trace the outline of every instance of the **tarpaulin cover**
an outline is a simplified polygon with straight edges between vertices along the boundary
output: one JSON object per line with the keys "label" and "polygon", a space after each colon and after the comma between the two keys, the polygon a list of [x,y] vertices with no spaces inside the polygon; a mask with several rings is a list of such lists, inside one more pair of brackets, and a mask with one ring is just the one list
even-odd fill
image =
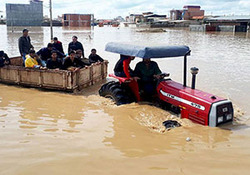
{"label": "tarpaulin cover", "polygon": [[188,46],[154,46],[150,47],[144,46],[139,46],[127,44],[112,42],[108,43],[107,44],[105,50],[110,52],[117,53],[122,55],[133,56],[143,58],[155,58],[174,57],[185,56],[190,50]]}

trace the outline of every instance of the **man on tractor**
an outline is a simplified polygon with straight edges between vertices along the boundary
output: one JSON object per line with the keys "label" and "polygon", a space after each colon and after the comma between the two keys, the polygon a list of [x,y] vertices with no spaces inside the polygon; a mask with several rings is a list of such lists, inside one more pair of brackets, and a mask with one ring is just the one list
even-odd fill
{"label": "man on tractor", "polygon": [[[198,70],[196,67],[191,68],[192,78],[192,87],[187,86],[187,58],[190,54],[191,50],[188,46],[139,46],[128,44],[111,42],[106,45],[105,50],[114,53],[142,58],[144,60],[137,64],[135,70],[135,76],[139,76],[140,80],[138,80],[144,91],[150,94],[144,94],[145,97],[156,97],[156,102],[165,109],[169,107],[175,111],[181,114],[181,118],[186,118],[200,124],[215,127],[225,123],[232,122],[234,113],[233,106],[231,101],[197,89],[195,89],[195,76]],[[136,98],[139,94],[132,85],[130,78],[124,77],[120,77],[113,74],[108,75],[118,80],[119,81],[111,81],[104,84],[99,91],[100,96],[112,99],[117,105],[121,105],[140,101],[140,99]],[[183,84],[175,81],[169,78],[164,79],[164,76],[168,76],[168,74],[162,74],[157,64],[149,59],[160,58],[172,58],[175,57],[184,57],[183,76]],[[166,126],[166,122],[162,124]],[[150,98],[145,99],[150,101]],[[155,80],[159,79],[159,81]]]}
{"label": "man on tractor", "polygon": [[150,58],[145,58],[147,59],[144,59],[136,65],[134,73],[135,73],[136,77],[137,75],[140,79],[138,81],[139,86],[140,90],[144,93],[143,96],[148,97],[152,97],[156,92],[156,88],[157,80],[160,79],[161,71],[159,68],[157,63],[153,61],[152,62]]}
{"label": "man on tractor", "polygon": [[120,58],[116,64],[114,70],[115,75],[119,77],[123,77],[130,78],[133,76],[133,71],[130,67],[130,65],[129,67],[131,61],[135,59],[135,57],[128,56],[122,55],[120,55]]}
{"label": "man on tractor", "polygon": [[120,58],[116,64],[114,70],[114,74],[119,77],[123,77],[127,78],[131,81],[129,85],[134,92],[135,92],[137,100],[140,101],[139,88],[137,82],[138,77],[134,77],[134,75],[133,70],[129,67],[131,61],[135,59],[135,57],[131,56],[120,55]]}

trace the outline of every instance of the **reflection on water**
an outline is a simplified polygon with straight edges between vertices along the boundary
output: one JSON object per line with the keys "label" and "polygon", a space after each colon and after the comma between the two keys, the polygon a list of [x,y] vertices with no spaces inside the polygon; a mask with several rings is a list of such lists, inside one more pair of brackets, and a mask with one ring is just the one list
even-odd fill
{"label": "reflection on water", "polygon": [[[19,55],[18,44],[18,40],[21,35],[22,37],[22,33],[23,27],[14,27],[12,32],[12,27],[6,27],[4,35],[5,36],[7,37],[5,42],[1,42],[2,45],[3,43],[3,50],[5,50],[8,55],[17,56]],[[31,38],[32,42],[32,44],[35,48],[36,51],[45,46],[44,41],[44,28],[42,27],[30,27],[29,30],[30,30],[29,34]],[[3,27],[4,26],[0,26],[2,29]],[[35,38],[37,39],[34,39]]]}
{"label": "reflection on water", "polygon": [[[110,41],[129,42],[137,44],[159,45],[163,44],[176,45],[184,44],[189,46],[192,51],[189,61],[189,67],[197,66],[200,70],[197,79],[197,88],[230,98],[236,106],[237,122],[233,125],[217,128],[211,128],[198,125],[187,120],[183,120],[168,112],[145,104],[133,104],[117,107],[112,102],[97,95],[100,84],[84,90],[76,95],[50,91],[41,91],[37,89],[0,85],[0,169],[0,174],[115,174],[201,174],[221,174],[221,172],[230,174],[247,174],[249,170],[250,155],[249,102],[250,98],[246,93],[250,88],[249,70],[250,41],[248,33],[235,34],[231,33],[199,33],[181,29],[169,29],[164,33],[146,33],[136,32],[135,28],[115,28],[109,27],[84,29],[80,28],[67,28],[59,27],[54,29],[54,33],[63,43],[65,52],[73,35],[77,35],[84,47],[87,57],[92,48],[97,48],[97,52],[109,61],[109,72],[111,72],[119,56],[115,54],[104,51],[105,44]],[[22,33],[22,27],[15,27],[13,33],[11,28],[0,25],[0,33],[2,37],[0,41],[0,49],[4,50],[11,56],[18,55],[17,41]],[[173,79],[182,83],[182,58],[158,59],[158,63],[163,72],[170,72]],[[49,27],[44,27],[29,27],[32,42],[36,50],[47,45],[50,40]],[[181,123],[182,127],[166,131],[161,123],[167,119],[175,119]],[[131,63],[132,67],[141,59],[137,58]],[[185,141],[187,137],[191,138],[190,142]]]}

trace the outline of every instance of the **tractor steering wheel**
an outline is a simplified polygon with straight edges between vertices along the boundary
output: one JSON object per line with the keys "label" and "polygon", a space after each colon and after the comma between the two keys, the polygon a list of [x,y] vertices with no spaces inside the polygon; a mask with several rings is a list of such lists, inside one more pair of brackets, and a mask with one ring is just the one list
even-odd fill
{"label": "tractor steering wheel", "polygon": [[164,79],[165,77],[169,77],[170,75],[170,73],[164,73],[160,74],[160,79]]}

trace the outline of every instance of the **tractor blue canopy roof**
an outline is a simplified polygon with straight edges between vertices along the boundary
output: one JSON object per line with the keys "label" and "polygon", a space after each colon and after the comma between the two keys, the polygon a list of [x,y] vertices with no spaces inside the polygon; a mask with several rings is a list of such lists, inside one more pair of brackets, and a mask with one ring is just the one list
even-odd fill
{"label": "tractor blue canopy roof", "polygon": [[107,44],[105,50],[110,52],[117,53],[122,55],[133,56],[143,58],[156,58],[175,57],[184,56],[190,52],[190,50],[188,46],[155,46],[149,47],[143,46],[139,46],[127,44],[112,42],[111,42]]}

